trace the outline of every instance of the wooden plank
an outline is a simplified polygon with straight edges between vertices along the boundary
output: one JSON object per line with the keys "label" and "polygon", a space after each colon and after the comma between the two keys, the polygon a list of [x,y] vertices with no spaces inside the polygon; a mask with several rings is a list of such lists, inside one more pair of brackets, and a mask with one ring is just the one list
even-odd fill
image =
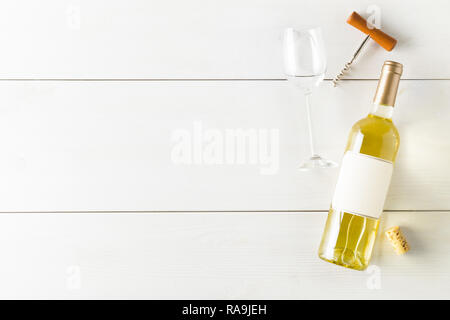
{"label": "wooden plank", "polygon": [[[338,170],[301,173],[295,168],[309,154],[302,100],[284,81],[196,81],[190,82],[1,82],[0,87],[0,144],[2,152],[0,159],[0,211],[177,211],[328,210]],[[450,210],[450,174],[448,160],[450,155],[449,128],[450,112],[447,106],[450,99],[450,81],[404,81],[401,85],[395,117],[402,139],[400,152],[386,206],[389,210]],[[351,125],[368,112],[376,84],[372,81],[351,81],[335,90],[327,81],[313,98],[318,152],[339,162]],[[242,150],[238,148],[238,139],[229,138],[237,144],[217,146],[218,162],[210,165],[206,156],[213,147],[203,139],[216,132],[225,142],[227,132],[239,134],[240,130],[268,133],[247,141]],[[174,157],[174,149],[181,147],[194,154],[187,161]],[[226,157],[242,155],[244,161],[240,165],[236,159],[228,163]],[[263,151],[263,157],[257,152],[253,164],[248,153]],[[180,143],[185,140],[193,143],[189,147]],[[179,132],[188,136],[179,141]],[[200,129],[201,138],[195,134]]]}
{"label": "wooden plank", "polygon": [[[31,0],[4,0],[0,5],[0,24],[2,31],[2,49],[0,53],[0,78],[186,78],[282,78],[281,32],[287,26],[318,25],[323,27],[329,62],[327,77],[334,77],[348,60],[363,39],[363,34],[344,22],[354,9],[368,18],[367,10],[374,2],[369,0],[348,0],[342,1],[324,0],[308,1],[286,0],[247,1],[235,0],[222,1],[194,0],[189,1],[145,0],[43,0],[38,2]],[[380,11],[382,29],[399,39],[398,47],[389,53],[372,42],[350,74],[351,78],[377,78],[383,61],[387,59],[397,60],[405,64],[405,78],[450,78],[450,66],[448,60],[450,30],[447,22],[448,0],[435,0],[431,6],[426,0],[411,0],[406,4],[401,1],[379,0],[377,4]]]}
{"label": "wooden plank", "polygon": [[450,299],[450,236],[445,226],[450,223],[450,212],[392,212],[384,215],[382,229],[398,224],[402,227],[413,249],[405,256],[396,256],[388,242],[380,237],[377,242],[370,272],[352,271],[320,261],[316,253],[327,213],[292,213],[160,214],[0,214],[0,245],[2,254],[0,298],[62,299],[71,298],[182,299],[303,299],[307,298],[374,299]]}

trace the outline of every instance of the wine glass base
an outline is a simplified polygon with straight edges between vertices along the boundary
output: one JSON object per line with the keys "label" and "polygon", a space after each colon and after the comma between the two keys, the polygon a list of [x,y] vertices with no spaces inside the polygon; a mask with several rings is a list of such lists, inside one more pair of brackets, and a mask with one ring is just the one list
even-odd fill
{"label": "wine glass base", "polygon": [[330,160],[323,158],[319,155],[315,155],[311,157],[311,158],[304,162],[299,165],[298,170],[303,171],[307,171],[311,170],[329,168],[333,168],[338,166],[338,164]]}

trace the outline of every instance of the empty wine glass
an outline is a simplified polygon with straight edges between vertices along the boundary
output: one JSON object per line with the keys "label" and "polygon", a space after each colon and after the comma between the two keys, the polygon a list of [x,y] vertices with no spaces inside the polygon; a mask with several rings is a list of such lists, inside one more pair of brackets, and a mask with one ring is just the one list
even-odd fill
{"label": "empty wine glass", "polygon": [[306,102],[306,112],[309,135],[309,140],[311,157],[307,160],[299,165],[299,170],[309,170],[317,168],[322,168],[337,167],[336,163],[326,159],[317,154],[315,149],[311,113],[310,97],[314,87],[317,87],[324,77],[326,69],[326,57],[320,28],[314,28],[302,30],[298,30],[293,28],[287,28],[284,32],[283,50],[284,54],[284,69],[288,79],[293,85],[304,93]]}

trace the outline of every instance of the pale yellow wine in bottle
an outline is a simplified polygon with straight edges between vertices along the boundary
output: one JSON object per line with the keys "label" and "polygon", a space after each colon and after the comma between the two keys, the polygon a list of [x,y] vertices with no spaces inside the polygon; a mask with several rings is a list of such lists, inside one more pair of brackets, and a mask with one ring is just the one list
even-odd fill
{"label": "pale yellow wine in bottle", "polygon": [[342,162],[336,187],[319,250],[319,257],[326,261],[352,269],[363,270],[368,266],[371,256],[384,203],[389,186],[394,163],[399,146],[399,134],[391,119],[399,82],[403,67],[399,62],[386,61],[383,66],[374,101],[374,107],[367,117],[359,121],[352,127]]}

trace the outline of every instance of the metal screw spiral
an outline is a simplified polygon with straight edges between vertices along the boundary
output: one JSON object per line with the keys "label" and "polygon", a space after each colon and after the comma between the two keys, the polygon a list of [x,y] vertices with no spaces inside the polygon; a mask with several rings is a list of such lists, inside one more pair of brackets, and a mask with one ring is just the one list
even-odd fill
{"label": "metal screw spiral", "polygon": [[344,67],[341,71],[332,81],[334,87],[336,87],[337,83],[349,69],[351,65],[354,60],[353,58],[350,62],[346,63]]}
{"label": "metal screw spiral", "polygon": [[362,50],[363,48],[370,38],[370,36],[368,35],[361,44],[356,51],[353,56],[353,57],[350,62],[346,63],[344,67],[341,71],[332,81],[334,87],[336,87],[337,83],[349,69],[351,64],[354,62]]}

